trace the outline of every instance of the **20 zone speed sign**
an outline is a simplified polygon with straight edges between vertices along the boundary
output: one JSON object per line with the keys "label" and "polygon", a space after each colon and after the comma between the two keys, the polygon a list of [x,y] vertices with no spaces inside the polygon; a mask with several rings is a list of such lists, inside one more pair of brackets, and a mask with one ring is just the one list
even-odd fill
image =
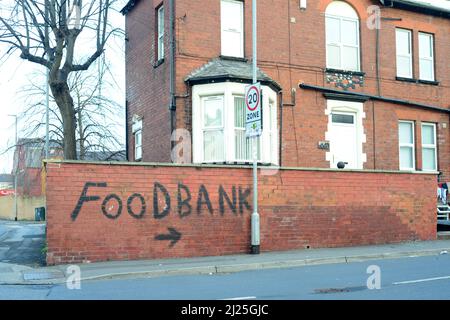
{"label": "20 zone speed sign", "polygon": [[246,137],[256,137],[262,135],[262,119],[261,96],[261,87],[260,83],[257,83],[246,87],[245,97],[246,113],[246,117],[245,121],[246,125]]}

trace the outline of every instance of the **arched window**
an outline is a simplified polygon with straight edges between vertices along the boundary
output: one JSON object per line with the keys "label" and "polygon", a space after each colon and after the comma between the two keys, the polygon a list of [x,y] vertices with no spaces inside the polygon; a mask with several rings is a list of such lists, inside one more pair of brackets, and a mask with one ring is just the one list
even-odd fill
{"label": "arched window", "polygon": [[359,19],[355,10],[347,3],[343,1],[333,1],[328,6],[325,13],[326,19],[326,50],[327,68],[354,71],[360,71],[360,52],[359,29]]}

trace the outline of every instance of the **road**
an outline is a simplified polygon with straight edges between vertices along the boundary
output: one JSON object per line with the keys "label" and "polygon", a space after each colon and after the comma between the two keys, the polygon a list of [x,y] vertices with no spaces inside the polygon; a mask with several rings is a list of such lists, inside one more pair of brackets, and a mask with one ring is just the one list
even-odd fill
{"label": "road", "polygon": [[42,250],[45,245],[45,224],[41,223],[28,222],[0,221],[0,262],[7,263],[24,265],[34,267],[42,266],[45,262],[45,256],[42,252]]}
{"label": "road", "polygon": [[[0,286],[0,299],[48,299],[52,300],[65,299],[157,299],[173,300],[186,299],[190,300],[205,299],[209,300],[222,299],[276,300],[321,299],[450,299],[450,255],[445,254],[437,256],[419,257],[341,264],[320,265],[287,269],[275,269],[219,275],[177,276],[155,278],[87,281],[81,282],[81,290],[68,290],[65,285],[43,286]],[[381,288],[370,290],[366,287],[369,275],[366,268],[374,264],[380,268]]]}

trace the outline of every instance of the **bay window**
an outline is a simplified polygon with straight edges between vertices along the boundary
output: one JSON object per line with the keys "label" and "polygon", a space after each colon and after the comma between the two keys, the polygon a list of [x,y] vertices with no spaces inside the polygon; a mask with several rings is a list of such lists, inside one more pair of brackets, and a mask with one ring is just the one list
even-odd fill
{"label": "bay window", "polygon": [[192,109],[193,121],[193,155],[194,163],[247,163],[253,160],[253,143],[257,143],[257,158],[260,163],[278,165],[277,96],[276,92],[267,86],[262,86],[263,96],[263,134],[258,139],[247,138],[245,134],[245,105],[244,94],[246,85],[241,83],[226,82],[222,83],[201,84],[193,86],[193,105]]}

